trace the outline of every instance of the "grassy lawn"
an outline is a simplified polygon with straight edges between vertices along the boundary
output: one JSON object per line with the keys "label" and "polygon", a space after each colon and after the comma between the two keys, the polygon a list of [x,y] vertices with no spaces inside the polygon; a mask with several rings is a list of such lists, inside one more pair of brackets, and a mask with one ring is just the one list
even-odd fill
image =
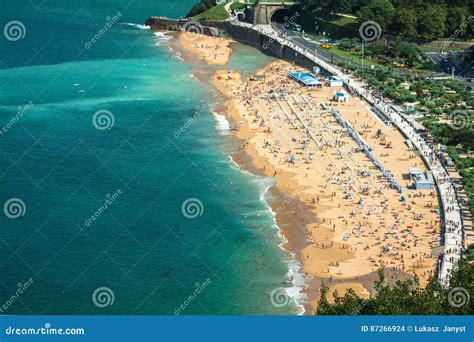
{"label": "grassy lawn", "polygon": [[332,23],[332,24],[340,26],[350,26],[354,27],[354,25],[357,25],[357,19],[355,18],[339,16],[330,22]]}
{"label": "grassy lawn", "polygon": [[219,4],[192,18],[195,20],[225,20],[229,18],[229,15],[225,8],[225,4]]}
{"label": "grassy lawn", "polygon": [[313,32],[314,33],[325,32],[333,38],[354,37],[358,36],[359,25],[357,19],[348,17],[331,14],[318,10],[311,13],[305,10],[300,11],[302,24],[305,31],[309,33]]}
{"label": "grassy lawn", "polygon": [[234,10],[238,10],[242,9],[246,7],[246,4],[240,3],[232,3],[230,7],[230,9]]}
{"label": "grassy lawn", "polygon": [[[342,50],[340,49],[336,46],[332,46],[332,48],[328,50],[330,52],[337,56],[350,60],[357,64],[361,64],[362,62],[362,57],[360,53]],[[384,66],[364,57],[363,60],[364,65],[367,66],[374,65],[382,68],[386,67]]]}
{"label": "grassy lawn", "polygon": [[[327,50],[329,52],[335,55],[348,60],[353,61],[353,64],[358,64],[360,65],[362,61],[360,52],[353,52],[340,49],[337,45],[332,45],[331,49]],[[377,63],[367,58],[363,58],[364,66],[368,66],[373,65],[383,68],[387,67]],[[317,35],[309,33],[305,33],[305,35],[315,41],[319,41],[324,38],[328,38],[329,37]]]}

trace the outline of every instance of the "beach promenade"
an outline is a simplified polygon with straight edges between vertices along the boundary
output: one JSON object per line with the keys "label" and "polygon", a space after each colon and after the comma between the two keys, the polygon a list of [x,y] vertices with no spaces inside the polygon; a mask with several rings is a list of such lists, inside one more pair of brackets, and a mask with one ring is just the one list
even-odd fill
{"label": "beach promenade", "polygon": [[387,103],[385,99],[373,96],[367,86],[342,71],[338,68],[320,59],[315,52],[298,43],[283,37],[269,25],[252,25],[232,20],[232,24],[242,26],[253,29],[267,36],[269,40],[274,40],[291,48],[296,52],[311,60],[329,73],[342,78],[346,87],[354,94],[358,95],[388,118],[417,149],[428,167],[433,174],[442,203],[442,220],[444,232],[444,244],[442,252],[442,257],[439,261],[438,270],[438,277],[440,282],[446,286],[449,282],[449,272],[458,262],[462,254],[464,233],[461,212],[454,186],[449,177],[448,173],[441,163],[433,146],[426,142],[423,138],[407,120]]}

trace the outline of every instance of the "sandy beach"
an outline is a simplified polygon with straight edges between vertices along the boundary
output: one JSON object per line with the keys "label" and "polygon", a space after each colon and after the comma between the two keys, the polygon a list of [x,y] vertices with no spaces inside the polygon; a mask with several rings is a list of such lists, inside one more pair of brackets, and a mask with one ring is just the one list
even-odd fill
{"label": "sandy beach", "polygon": [[211,37],[191,32],[185,32],[178,35],[178,39],[181,46],[196,56],[201,60],[211,65],[225,65],[228,63],[232,50],[229,46],[233,40],[220,38]]}
{"label": "sandy beach", "polygon": [[369,297],[378,268],[385,266],[388,279],[401,279],[417,274],[423,285],[435,269],[436,257],[430,252],[440,244],[440,218],[436,211],[438,200],[435,190],[419,190],[405,189],[403,194],[392,188],[388,181],[361,150],[356,142],[336,120],[329,108],[337,109],[345,121],[349,123],[372,150],[373,154],[384,167],[390,170],[396,180],[404,187],[412,185],[408,175],[409,168],[417,167],[426,172],[422,159],[409,148],[400,132],[382,121],[359,98],[348,96],[348,101],[343,103],[334,101],[335,93],[343,91],[342,87],[329,87],[324,81],[321,89],[308,89],[288,77],[290,71],[308,71],[283,61],[276,61],[261,70],[250,79],[243,79],[237,72],[225,69],[231,53],[230,40],[196,35],[192,39],[181,33],[178,39],[181,46],[200,60],[212,65],[223,66],[212,77],[212,84],[228,99],[225,103],[226,114],[235,129],[234,135],[242,142],[239,151],[232,156],[237,163],[249,171],[275,178],[276,184],[272,190],[278,199],[270,205],[276,214],[277,223],[288,241],[284,247],[298,256],[302,263],[302,271],[307,277],[309,302],[304,305],[307,313],[313,312],[317,302],[321,280],[342,295],[347,288],[352,288],[361,296]]}

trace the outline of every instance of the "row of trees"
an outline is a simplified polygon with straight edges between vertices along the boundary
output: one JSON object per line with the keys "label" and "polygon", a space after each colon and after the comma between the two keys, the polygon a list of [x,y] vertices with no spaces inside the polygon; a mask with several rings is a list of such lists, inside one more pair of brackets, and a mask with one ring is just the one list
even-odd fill
{"label": "row of trees", "polygon": [[399,35],[405,38],[429,40],[445,37],[461,39],[474,37],[474,28],[470,25],[474,18],[470,17],[474,14],[474,0],[302,0],[304,8],[311,12],[321,10],[325,13],[344,13],[356,15],[360,23],[371,20],[378,23],[384,32]]}
{"label": "row of trees", "polygon": [[190,18],[195,16],[213,7],[217,4],[216,0],[201,0],[200,2],[193,6],[193,7],[187,15],[188,16],[185,16]]}
{"label": "row of trees", "polygon": [[316,313],[318,315],[474,315],[474,265],[464,262],[453,272],[449,288],[443,288],[434,276],[425,287],[421,287],[416,277],[412,280],[398,281],[394,284],[386,283],[383,268],[379,273],[379,281],[376,282],[373,295],[367,299],[361,298],[350,288],[342,297],[335,291],[333,295],[335,301],[331,303],[327,300],[328,288],[323,285]]}
{"label": "row of trees", "polygon": [[[424,64],[423,66],[427,69],[431,70],[433,66],[429,64],[429,59],[425,58],[420,48],[415,44],[402,41],[398,36],[396,39],[389,41],[380,41],[374,44],[366,45],[364,53],[366,57],[376,56],[380,59],[386,58],[386,64],[389,64],[393,61],[402,61],[406,66],[411,68],[420,64]],[[361,44],[359,44],[359,40],[355,38],[344,38],[339,41],[339,48],[343,50],[360,53],[361,51]]]}

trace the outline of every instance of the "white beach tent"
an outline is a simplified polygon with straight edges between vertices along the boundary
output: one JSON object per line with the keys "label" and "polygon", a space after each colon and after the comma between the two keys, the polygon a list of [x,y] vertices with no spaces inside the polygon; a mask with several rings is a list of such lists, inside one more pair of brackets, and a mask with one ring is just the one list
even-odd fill
{"label": "white beach tent", "polygon": [[334,100],[337,102],[348,102],[350,98],[349,94],[342,89],[336,92],[335,92],[334,96]]}

